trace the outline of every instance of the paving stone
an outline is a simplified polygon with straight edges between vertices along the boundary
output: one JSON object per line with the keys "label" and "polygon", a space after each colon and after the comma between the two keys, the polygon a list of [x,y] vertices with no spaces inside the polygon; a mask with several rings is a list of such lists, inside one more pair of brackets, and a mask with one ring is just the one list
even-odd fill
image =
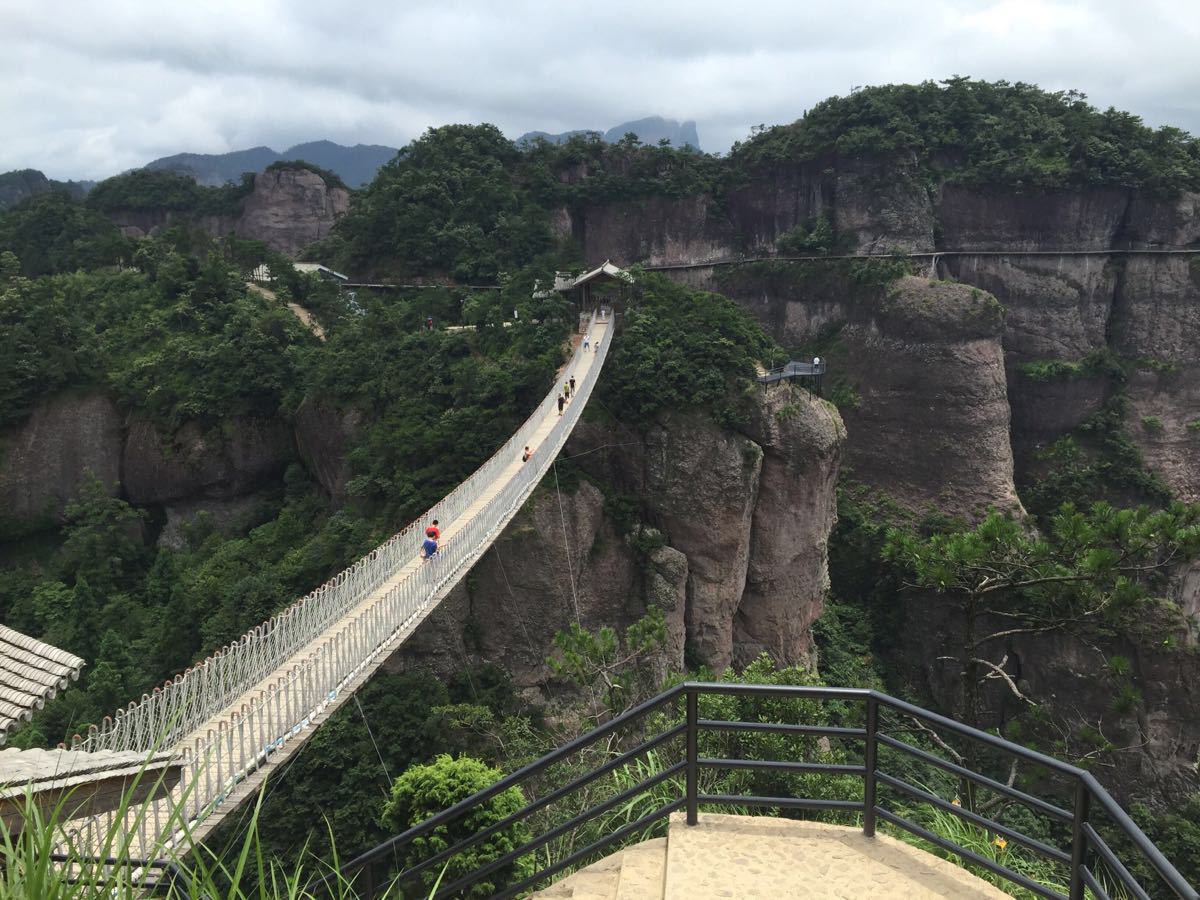
{"label": "paving stone", "polygon": [[728,897],[779,900],[804,897],[819,900],[862,900],[866,898],[961,898],[965,900],[1000,900],[1009,896],[956,865],[884,835],[866,839],[858,829],[813,822],[775,818],[702,814],[696,826],[688,827],[682,814],[672,815],[667,842],[667,860],[664,900],[705,900]]}

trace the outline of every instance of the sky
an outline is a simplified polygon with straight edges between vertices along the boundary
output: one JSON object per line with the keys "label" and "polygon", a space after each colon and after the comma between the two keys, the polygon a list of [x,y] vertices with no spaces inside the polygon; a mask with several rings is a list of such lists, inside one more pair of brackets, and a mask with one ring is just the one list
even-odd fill
{"label": "sky", "polygon": [[1200,135],[1200,19],[1195,0],[859,0],[851,4],[802,0],[751,3],[680,0],[517,2],[506,0],[199,0],[90,0],[83,2],[0,0],[0,171],[36,167],[52,178],[99,179],[177,152],[218,153],[265,144],[278,150],[312,139],[402,146],[433,125],[491,121],[513,138],[529,130],[602,129],[649,115],[696,120],[703,149],[723,153],[755,125],[792,122],[817,101],[865,85],[936,80],[956,75],[1036,83],[1050,90],[1079,89],[1097,106],[1128,109],[1153,125],[1171,124]]}

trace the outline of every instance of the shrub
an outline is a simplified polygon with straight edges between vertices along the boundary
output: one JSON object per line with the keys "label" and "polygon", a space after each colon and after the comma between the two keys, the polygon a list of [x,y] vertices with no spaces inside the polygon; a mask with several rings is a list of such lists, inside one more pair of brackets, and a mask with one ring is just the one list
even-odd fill
{"label": "shrub", "polygon": [[[383,808],[383,823],[397,832],[407,830],[460,801],[490,786],[501,777],[501,772],[472,757],[453,758],[443,753],[431,764],[411,767],[394,782],[390,799]],[[400,861],[402,868],[407,869],[516,812],[526,803],[521,788],[513,787],[499,794],[450,823],[438,827],[408,844]],[[501,831],[450,859],[442,882],[450,883],[514,849],[528,839],[526,830],[518,825]],[[531,858],[524,857],[515,863],[502,867],[475,884],[464,896],[487,898],[512,881],[519,880],[532,872]],[[433,867],[422,875],[422,883],[429,889],[439,878],[439,869]]]}
{"label": "shrub", "polygon": [[1146,416],[1141,419],[1141,423],[1144,429],[1149,432],[1161,432],[1164,428],[1164,424],[1161,418],[1154,416]]}

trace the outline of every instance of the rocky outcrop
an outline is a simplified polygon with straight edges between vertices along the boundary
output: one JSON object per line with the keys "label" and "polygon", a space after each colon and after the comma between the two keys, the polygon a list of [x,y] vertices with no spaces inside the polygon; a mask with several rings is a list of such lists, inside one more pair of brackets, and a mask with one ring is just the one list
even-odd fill
{"label": "rocky outcrop", "polygon": [[305,397],[296,412],[294,425],[297,447],[302,460],[309,471],[318,481],[337,507],[344,505],[347,498],[346,487],[350,476],[347,454],[350,446],[364,425],[365,417],[359,409],[342,410]]}
{"label": "rocky outcrop", "polygon": [[621,631],[644,615],[650,599],[664,609],[669,624],[663,670],[678,671],[683,663],[683,619],[688,560],[678,551],[663,547],[643,561],[604,513],[603,495],[592,484],[584,483],[573,494],[535,493],[469,574],[423,623],[389,664],[392,669],[424,665],[445,674],[484,659],[502,667],[520,688],[533,688],[546,682],[546,659],[552,650],[554,634],[576,623],[594,632],[604,625]]}
{"label": "rocky outcrop", "polygon": [[162,435],[151,421],[135,416],[130,422],[122,460],[122,485],[130,502],[140,505],[158,504],[185,498],[226,498],[244,494],[277,479],[293,456],[291,435],[286,425],[279,421],[244,417],[234,418],[220,427],[206,430],[196,422],[187,423],[170,436]]}
{"label": "rocky outcrop", "polygon": [[688,558],[687,641],[697,658],[703,659],[719,671],[728,666],[733,660],[733,620],[745,588],[750,549],[751,525],[756,504],[763,453],[761,448],[744,436],[724,431],[699,415],[672,418],[669,424],[653,427],[645,438],[644,493],[650,500],[657,521],[671,544]]}
{"label": "rocky outcrop", "polygon": [[[789,231],[827,217],[842,242],[861,253],[931,250],[934,246],[934,213],[929,194],[917,174],[915,158],[907,155],[899,157],[824,159],[797,165],[765,164],[731,189],[719,204],[707,194],[676,198],[656,196],[599,203],[571,211],[571,230],[583,246],[587,260],[609,259],[621,265],[638,262],[656,265],[686,264],[770,252],[776,240]],[[566,178],[573,183],[588,178],[587,171],[571,171]]]}
{"label": "rocky outcrop", "polygon": [[1200,379],[1190,370],[1163,371],[1138,371],[1132,376],[1127,387],[1127,407],[1128,431],[1146,466],[1161,477],[1178,500],[1191,503],[1200,502]]}
{"label": "rocky outcrop", "polygon": [[841,331],[842,352],[834,359],[858,395],[858,402],[847,405],[844,414],[849,435],[845,459],[854,479],[877,488],[913,512],[936,511],[973,521],[989,508],[1020,509],[1014,484],[1004,360],[1000,339],[1003,323],[1001,307],[988,293],[970,287],[907,276],[896,283],[875,310],[865,310]]}
{"label": "rocky outcrop", "polygon": [[284,168],[257,173],[252,192],[244,199],[240,213],[233,215],[197,215],[192,212],[162,209],[112,210],[107,213],[127,237],[137,238],[155,235],[173,225],[186,224],[218,239],[233,233],[240,238],[259,240],[275,251],[294,257],[305,246],[326,236],[336,220],[348,211],[350,194],[345,187],[327,184],[320,174],[305,168]]}
{"label": "rocky outcrop", "polygon": [[836,518],[834,488],[845,431],[834,407],[785,382],[756,393],[744,433],[727,431],[696,414],[670,414],[643,434],[591,421],[579,424],[567,447],[591,477],[619,496],[638,499],[640,524],[624,535],[606,512],[603,496],[589,481],[563,497],[561,515],[556,494],[535,495],[466,579],[417,631],[392,664],[396,666],[427,665],[444,672],[481,659],[503,665],[524,688],[543,684],[553,635],[576,621],[593,631],[604,624],[621,630],[641,617],[650,603],[664,610],[668,628],[663,668],[679,671],[685,655],[720,671],[731,664],[744,664],[765,650],[783,663],[812,663],[811,623],[820,615],[828,586],[827,539]]}
{"label": "rocky outcrop", "polygon": [[254,190],[247,198],[235,230],[239,237],[260,240],[272,249],[287,255],[295,255],[304,247],[326,236],[335,221],[347,212],[349,207],[349,193],[345,188],[329,185],[318,173],[302,168],[283,168],[256,174]]}
{"label": "rocky outcrop", "polygon": [[16,532],[63,521],[63,513],[89,472],[96,477],[115,495],[119,490],[122,440],[121,417],[112,401],[101,393],[62,393],[38,403],[27,421],[0,433],[0,523],[8,521],[3,530]]}
{"label": "rocky outcrop", "polygon": [[828,536],[837,517],[834,486],[846,431],[833,405],[814,400],[781,383],[767,388],[747,427],[747,433],[764,450],[752,523],[746,585],[734,619],[733,643],[735,664],[744,666],[764,651],[783,663],[813,664],[811,626],[821,616],[828,587]]}

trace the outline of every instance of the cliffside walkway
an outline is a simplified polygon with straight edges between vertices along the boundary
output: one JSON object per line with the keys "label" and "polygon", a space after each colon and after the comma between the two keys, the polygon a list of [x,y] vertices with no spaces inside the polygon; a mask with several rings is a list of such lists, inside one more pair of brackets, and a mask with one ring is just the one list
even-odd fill
{"label": "cliffside walkway", "polygon": [[815,261],[884,259],[897,260],[909,259],[930,260],[935,264],[942,257],[1092,257],[1115,256],[1200,256],[1200,248],[1169,248],[1163,249],[1145,248],[1036,250],[1015,248],[1011,249],[953,249],[918,251],[905,251],[901,253],[829,254],[729,257],[689,262],[665,263],[646,263],[641,266],[647,271],[662,271],[689,270],[742,265],[765,262],[811,262]]}
{"label": "cliffside walkway", "polygon": [[[547,473],[580,416],[600,375],[610,345],[608,316],[596,314],[590,323],[593,350],[578,348],[540,405],[503,447],[438,504],[350,568],[221,650],[75,738],[71,749],[89,751],[173,751],[183,764],[180,783],[167,799],[132,810],[122,827],[134,858],[156,859],[182,843],[201,839],[246,798],[379,668],[439,603],[487,549]],[[73,822],[77,850],[98,851],[114,821],[95,818]],[[430,561],[419,558],[423,529],[435,518],[443,531],[440,550]],[[563,379],[574,376],[577,390],[560,416],[557,404]],[[521,463],[524,446],[532,448],[530,461]]]}

